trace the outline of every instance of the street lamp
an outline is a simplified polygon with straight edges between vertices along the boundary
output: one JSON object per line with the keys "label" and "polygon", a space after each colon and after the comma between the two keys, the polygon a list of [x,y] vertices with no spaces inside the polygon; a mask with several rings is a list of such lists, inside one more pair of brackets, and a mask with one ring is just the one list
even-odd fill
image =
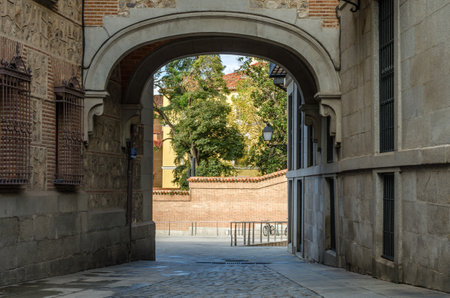
{"label": "street lamp", "polygon": [[263,137],[265,141],[270,141],[272,139],[273,131],[274,131],[272,127],[271,128],[270,124],[266,123],[266,125],[262,132],[263,133]]}

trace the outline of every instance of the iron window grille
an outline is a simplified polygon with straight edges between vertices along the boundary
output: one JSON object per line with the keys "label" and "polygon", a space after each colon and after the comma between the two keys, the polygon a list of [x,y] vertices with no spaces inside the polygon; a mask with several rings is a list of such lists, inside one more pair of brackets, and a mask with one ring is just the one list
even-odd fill
{"label": "iron window grille", "polygon": [[309,125],[308,128],[308,166],[314,166],[314,129],[313,125]]}
{"label": "iron window grille", "polygon": [[302,112],[300,108],[298,108],[297,111],[297,149],[296,153],[297,157],[296,162],[296,168],[299,169],[302,167],[302,129],[303,125],[302,118]]}
{"label": "iron window grille", "polygon": [[1,88],[0,100],[0,185],[23,185],[29,182],[31,170],[29,157],[30,153],[32,123],[31,110],[31,93],[30,89],[31,77],[31,69],[27,68],[22,58],[19,53],[19,47],[17,45],[16,54],[9,63],[2,59],[0,69],[0,90]]}
{"label": "iron window grille", "polygon": [[389,260],[394,260],[394,219],[395,215],[394,202],[394,173],[383,174],[383,251],[382,256]]}
{"label": "iron window grille", "polygon": [[379,77],[380,109],[380,151],[385,152],[394,151],[394,4],[393,0],[383,0],[379,2]]}
{"label": "iron window grille", "polygon": [[294,138],[293,130],[294,124],[293,103],[293,97],[291,93],[288,97],[288,166],[287,164],[288,170],[292,170],[293,169],[294,153],[294,146],[293,141],[294,143]]}
{"label": "iron window grille", "polygon": [[84,91],[75,75],[68,81],[63,81],[62,85],[54,88],[56,96],[57,128],[57,154],[56,177],[54,183],[58,185],[80,185],[82,178],[82,152],[83,140],[82,136],[83,128],[83,119]]}
{"label": "iron window grille", "polygon": [[329,188],[329,202],[330,210],[329,208],[330,214],[330,244],[329,248],[334,251],[336,251],[336,241],[335,212],[335,187],[334,182],[335,182],[333,178],[327,178],[327,180]]}

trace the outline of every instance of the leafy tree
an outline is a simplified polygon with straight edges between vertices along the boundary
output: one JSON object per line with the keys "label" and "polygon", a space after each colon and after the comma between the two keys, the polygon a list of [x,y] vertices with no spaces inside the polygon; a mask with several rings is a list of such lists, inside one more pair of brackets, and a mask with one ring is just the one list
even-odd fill
{"label": "leafy tree", "polygon": [[223,66],[218,55],[203,56],[186,58],[173,61],[166,65],[165,69],[156,75],[155,82],[162,95],[168,99],[169,104],[163,107],[159,107],[154,103],[154,109],[165,124],[169,125],[171,129],[172,146],[176,154],[175,182],[179,184],[181,188],[187,188],[188,171],[195,167],[197,176],[219,176],[232,174],[233,168],[226,162],[239,158],[243,155],[244,147],[243,137],[235,125],[227,120],[231,110],[230,106],[226,103],[225,95],[229,92],[223,77]]}
{"label": "leafy tree", "polygon": [[[265,174],[286,168],[287,162],[287,101],[286,92],[275,86],[272,79],[268,77],[269,71],[269,63],[265,60],[246,57],[248,58],[241,59],[243,63],[239,70],[242,75],[241,79],[237,85],[238,96],[233,98],[233,102],[236,107],[239,118],[244,120],[240,124],[239,128],[243,134],[248,136],[248,140],[249,150],[246,157],[246,162],[260,169],[261,174]],[[274,131],[271,142],[265,142],[262,137],[261,132],[266,123],[270,123]]]}

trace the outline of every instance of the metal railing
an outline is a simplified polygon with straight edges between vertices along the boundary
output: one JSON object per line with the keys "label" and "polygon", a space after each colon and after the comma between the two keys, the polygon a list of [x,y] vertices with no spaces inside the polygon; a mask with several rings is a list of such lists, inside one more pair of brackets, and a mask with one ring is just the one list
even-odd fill
{"label": "metal railing", "polygon": [[288,230],[288,226],[287,221],[242,221],[238,222],[230,222],[229,233],[231,240],[231,246],[237,246],[241,241],[244,246],[248,246],[266,243],[271,243],[280,241],[287,240]]}

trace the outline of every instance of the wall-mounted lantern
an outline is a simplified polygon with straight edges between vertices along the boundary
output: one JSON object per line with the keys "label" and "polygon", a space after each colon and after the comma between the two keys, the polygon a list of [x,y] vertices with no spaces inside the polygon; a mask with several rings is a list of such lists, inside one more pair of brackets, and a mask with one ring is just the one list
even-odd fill
{"label": "wall-mounted lantern", "polygon": [[265,127],[262,132],[263,133],[263,137],[265,141],[270,141],[272,139],[273,131],[274,131],[272,127],[267,123]]}

